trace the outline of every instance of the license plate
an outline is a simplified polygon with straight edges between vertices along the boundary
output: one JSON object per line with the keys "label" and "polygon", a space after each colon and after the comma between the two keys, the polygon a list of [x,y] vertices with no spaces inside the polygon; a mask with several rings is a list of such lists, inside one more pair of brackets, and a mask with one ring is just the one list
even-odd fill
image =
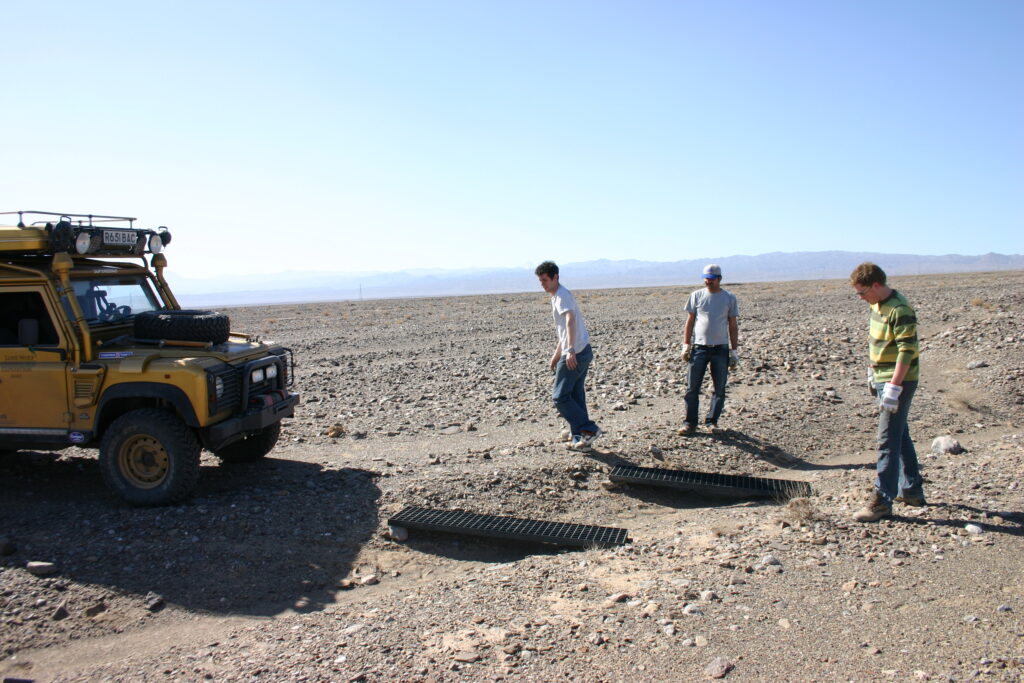
{"label": "license plate", "polygon": [[137,240],[136,232],[124,230],[103,230],[103,241],[104,245],[121,246],[134,246]]}

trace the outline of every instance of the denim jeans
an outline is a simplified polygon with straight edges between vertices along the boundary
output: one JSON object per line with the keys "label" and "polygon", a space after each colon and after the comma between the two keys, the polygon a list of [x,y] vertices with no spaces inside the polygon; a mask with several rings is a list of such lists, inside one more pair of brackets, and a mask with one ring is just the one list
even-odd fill
{"label": "denim jeans", "polygon": [[[918,381],[904,381],[902,385],[903,389],[899,397],[898,409],[896,413],[880,410],[877,437],[877,475],[874,487],[889,504],[899,495],[910,495],[923,498],[922,478],[920,474],[916,451],[910,435],[907,419],[914,394],[918,385]],[[879,396],[883,393],[884,383],[877,383],[876,388]]]}
{"label": "denim jeans", "polygon": [[691,357],[689,365],[685,398],[686,410],[686,424],[696,425],[698,420],[699,398],[702,385],[709,363],[711,367],[711,375],[714,391],[706,418],[706,422],[716,424],[723,410],[726,393],[726,385],[728,376],[729,350],[728,345],[710,346],[694,345],[691,350]]}
{"label": "denim jeans", "polygon": [[578,436],[582,431],[597,432],[597,426],[588,416],[584,386],[589,366],[593,358],[592,347],[588,345],[576,355],[577,367],[571,370],[566,363],[566,356],[562,357],[557,364],[552,399],[558,412],[569,424],[571,435]]}

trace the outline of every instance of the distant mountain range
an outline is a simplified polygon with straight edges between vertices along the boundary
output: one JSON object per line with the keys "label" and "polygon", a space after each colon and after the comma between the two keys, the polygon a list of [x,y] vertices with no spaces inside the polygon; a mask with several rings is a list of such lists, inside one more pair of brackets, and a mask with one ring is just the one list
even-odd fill
{"label": "distant mountain range", "polygon": [[[562,281],[574,289],[660,286],[699,283],[703,266],[711,261],[722,266],[725,283],[845,278],[859,262],[875,261],[891,275],[903,275],[1012,270],[1024,270],[1024,256],[995,254],[929,256],[859,252],[826,251],[822,252],[772,253],[749,256],[733,256],[665,262],[630,260],[602,260],[560,264]],[[491,269],[418,270],[353,274],[318,272],[301,272],[189,279],[170,275],[170,281],[184,307],[205,307],[404,297],[444,296],[531,291],[539,289],[532,268],[495,268]]]}

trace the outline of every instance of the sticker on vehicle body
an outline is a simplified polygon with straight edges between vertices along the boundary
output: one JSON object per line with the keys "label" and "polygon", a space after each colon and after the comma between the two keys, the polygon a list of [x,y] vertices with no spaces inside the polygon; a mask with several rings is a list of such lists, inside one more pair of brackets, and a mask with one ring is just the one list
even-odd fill
{"label": "sticker on vehicle body", "polygon": [[120,351],[116,352],[100,352],[98,357],[101,359],[116,359],[128,357],[136,355],[131,351]]}
{"label": "sticker on vehicle body", "polygon": [[70,432],[68,435],[69,441],[76,444],[83,443],[85,440],[85,435],[80,432]]}

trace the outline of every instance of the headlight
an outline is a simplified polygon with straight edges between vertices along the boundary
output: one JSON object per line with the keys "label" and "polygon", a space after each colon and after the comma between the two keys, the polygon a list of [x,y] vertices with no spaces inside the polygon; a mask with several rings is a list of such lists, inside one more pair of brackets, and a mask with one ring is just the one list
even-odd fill
{"label": "headlight", "polygon": [[150,252],[155,254],[161,252],[163,248],[164,244],[160,234],[152,234],[149,239],[148,244]]}
{"label": "headlight", "polygon": [[251,384],[257,384],[263,382],[265,377],[265,373],[263,368],[252,371],[251,376]]}
{"label": "headlight", "polygon": [[276,365],[271,365],[266,367],[266,379],[271,380],[276,378],[278,374],[278,370]]}
{"label": "headlight", "polygon": [[222,399],[224,394],[224,383],[221,377],[218,376],[214,378],[214,382],[215,396],[218,401]]}

